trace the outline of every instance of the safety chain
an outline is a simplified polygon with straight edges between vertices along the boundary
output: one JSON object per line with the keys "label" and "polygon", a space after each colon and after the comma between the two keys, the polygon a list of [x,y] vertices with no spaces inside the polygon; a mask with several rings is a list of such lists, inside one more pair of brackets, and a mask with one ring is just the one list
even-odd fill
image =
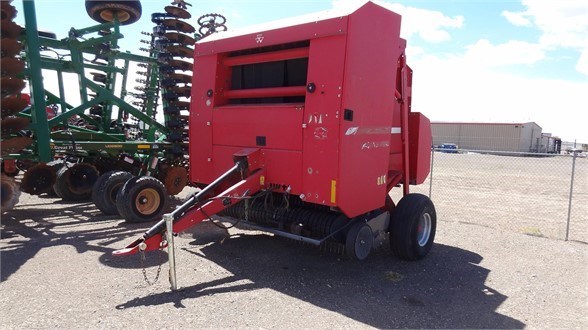
{"label": "safety chain", "polygon": [[159,253],[159,265],[157,270],[156,275],[153,281],[150,281],[147,275],[147,273],[145,265],[146,257],[145,258],[145,253],[143,250],[139,250],[140,258],[140,263],[142,268],[142,272],[144,279],[144,280],[149,286],[153,285],[158,281],[162,267],[161,253],[160,255]]}

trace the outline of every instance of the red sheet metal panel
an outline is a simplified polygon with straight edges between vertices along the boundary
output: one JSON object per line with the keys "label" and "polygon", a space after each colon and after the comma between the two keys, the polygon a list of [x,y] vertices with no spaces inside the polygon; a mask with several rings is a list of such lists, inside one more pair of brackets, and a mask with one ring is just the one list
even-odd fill
{"label": "red sheet metal panel", "polygon": [[[302,136],[303,104],[274,104],[270,105],[260,105],[228,106],[213,108],[213,145],[249,147],[259,147],[272,149],[293,150],[302,150]],[[262,145],[259,140],[264,141]]]}
{"label": "red sheet metal panel", "polygon": [[189,146],[190,164],[190,178],[192,182],[208,183],[214,181],[214,175],[212,169],[212,114],[213,98],[207,95],[207,90],[215,88],[216,77],[217,73],[217,64],[219,60],[219,56],[215,54],[198,58],[197,75],[194,75],[192,87],[189,126],[190,142]]}
{"label": "red sheet metal panel", "polygon": [[409,124],[410,172],[410,184],[420,184],[425,181],[430,171],[431,150],[432,142],[432,136],[430,123],[429,119],[420,113],[415,112],[409,114]]}
{"label": "red sheet metal panel", "polygon": [[305,58],[309,56],[309,48],[306,47],[302,48],[298,48],[290,49],[279,51],[258,54],[244,55],[227,58],[223,61],[223,65],[230,66],[234,66],[248,64],[252,64],[284,60],[300,58]]}
{"label": "red sheet metal panel", "polygon": [[338,202],[340,208],[347,216],[352,217],[382,207],[385,203],[387,175],[389,170],[388,163],[390,155],[390,137],[392,126],[395,101],[394,94],[396,87],[396,57],[399,45],[400,23],[400,16],[372,3],[368,3],[349,16],[343,95],[343,111],[353,111],[353,120],[341,119],[339,163]]}
{"label": "red sheet metal panel", "polygon": [[[301,171],[295,170],[301,168],[302,164],[302,151],[288,151],[282,150],[262,149],[261,154],[264,161],[264,168],[266,169],[265,180],[266,185],[281,186],[287,187],[290,186],[292,194],[298,195],[302,193],[302,187],[300,183],[302,182]],[[213,150],[214,164],[214,172],[217,177],[223,173],[234,164],[233,159],[233,155],[244,148],[239,147],[214,146]]]}
{"label": "red sheet metal panel", "polygon": [[308,74],[308,81],[316,86],[314,93],[307,93],[304,117],[304,143],[303,166],[302,170],[304,201],[333,206],[337,206],[337,194],[339,147],[339,125],[341,114],[341,102],[346,43],[345,35],[311,40]]}
{"label": "red sheet metal panel", "polygon": [[298,41],[337,35],[345,35],[347,26],[347,17],[337,17],[324,20],[316,21],[300,25],[281,27],[271,27],[267,30],[261,30],[231,38],[221,39],[215,39],[214,35],[197,43],[195,50],[195,56],[217,53],[229,52],[237,50],[250,49],[258,47],[277,45]]}

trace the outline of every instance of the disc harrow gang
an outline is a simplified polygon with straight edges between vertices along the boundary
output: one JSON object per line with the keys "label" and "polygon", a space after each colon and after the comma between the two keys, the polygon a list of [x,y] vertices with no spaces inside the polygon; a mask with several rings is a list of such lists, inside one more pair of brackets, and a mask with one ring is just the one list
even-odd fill
{"label": "disc harrow gang", "polygon": [[[65,200],[77,201],[87,199],[92,195],[94,184],[102,174],[113,171],[119,174],[104,179],[98,193],[108,192],[108,196],[92,196],[102,206],[98,208],[106,213],[118,213],[118,205],[114,205],[120,189],[124,206],[121,215],[128,221],[147,221],[160,216],[166,205],[168,194],[177,194],[188,184],[188,131],[194,49],[196,41],[214,32],[226,30],[224,17],[217,14],[204,15],[197,20],[199,27],[186,22],[193,16],[187,10],[190,5],[182,0],[175,0],[160,13],[151,14],[154,30],[146,34],[150,40],[141,40],[148,56],[119,51],[120,27],[138,21],[142,14],[140,0],[85,0],[85,8],[89,16],[100,24],[82,29],[72,28],[63,40],[53,33],[40,31],[30,34],[29,27],[37,26],[33,1],[23,1],[25,27],[20,26],[14,22],[18,10],[8,1],[2,0],[0,36],[1,143],[2,167],[24,172],[18,191],[36,195],[46,193],[55,194]],[[48,71],[57,71],[59,92],[55,94],[45,88],[43,75]],[[64,72],[78,76],[76,88],[71,88],[62,76]],[[139,67],[134,83],[129,79],[129,69]],[[130,175],[137,179],[125,189],[121,188]],[[165,122],[158,121],[157,111],[162,107]],[[6,164],[28,163],[25,169]],[[77,93],[76,101],[72,102],[68,97]],[[11,182],[5,191],[13,191]],[[32,60],[40,54],[41,61]]]}
{"label": "disc harrow gang", "polygon": [[[189,4],[183,1],[176,1],[170,6],[166,6],[163,13],[154,13],[151,17],[154,24],[153,33],[143,33],[151,36],[151,42],[143,41],[150,44],[150,48],[146,50],[159,61],[159,86],[162,96],[165,125],[170,131],[166,136],[166,141],[172,143],[166,158],[160,165],[160,172],[159,176],[169,194],[178,194],[187,183],[188,152],[188,137],[187,133],[191,92],[194,49],[195,42],[204,36],[198,34],[196,39],[189,35],[195,32],[196,28],[185,21],[193,16],[186,10]],[[219,14],[210,14],[202,17],[222,17],[222,26],[226,20]],[[210,24],[210,19],[201,18],[202,24]],[[219,30],[223,29],[215,26]]]}
{"label": "disc harrow gang", "polygon": [[33,195],[37,195],[50,192],[52,188],[56,181],[58,168],[50,164],[40,163],[33,166],[26,171],[21,182],[21,190],[26,193]]}
{"label": "disc harrow gang", "polygon": [[1,24],[0,33],[1,41],[0,46],[1,50],[0,67],[0,91],[1,99],[0,103],[1,113],[1,154],[3,158],[15,153],[19,153],[33,143],[33,139],[29,136],[20,132],[29,126],[30,120],[25,117],[13,117],[26,108],[29,103],[29,98],[21,95],[21,91],[27,86],[21,75],[25,68],[25,63],[18,58],[23,47],[18,39],[24,29],[13,21],[17,13],[16,8],[6,1],[1,1]]}

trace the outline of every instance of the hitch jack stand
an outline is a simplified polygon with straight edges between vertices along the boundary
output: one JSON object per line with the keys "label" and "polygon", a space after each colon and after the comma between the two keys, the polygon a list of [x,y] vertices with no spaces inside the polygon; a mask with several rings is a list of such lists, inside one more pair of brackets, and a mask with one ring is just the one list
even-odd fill
{"label": "hitch jack stand", "polygon": [[172,214],[168,213],[163,215],[163,219],[166,224],[166,239],[168,243],[167,246],[168,250],[169,266],[169,279],[172,291],[176,291],[178,289],[176,276],[175,257],[174,239],[173,230],[173,224],[174,218]]}

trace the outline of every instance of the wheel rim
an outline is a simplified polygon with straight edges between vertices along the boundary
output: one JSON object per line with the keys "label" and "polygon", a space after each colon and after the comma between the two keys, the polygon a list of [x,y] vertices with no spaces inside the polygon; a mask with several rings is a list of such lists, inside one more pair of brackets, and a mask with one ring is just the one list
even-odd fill
{"label": "wheel rim", "polygon": [[114,21],[114,20],[115,15],[120,23],[125,22],[129,20],[131,15],[127,12],[123,10],[110,9],[106,9],[102,11],[101,11],[99,15],[104,20],[110,22]]}
{"label": "wheel rim", "polygon": [[355,243],[355,253],[358,259],[361,260],[365,259],[370,253],[372,248],[373,234],[369,226],[365,225],[359,231],[356,238]]}
{"label": "wheel rim", "polygon": [[417,230],[417,241],[420,247],[425,246],[428,242],[430,237],[432,226],[432,222],[431,215],[428,213],[423,213],[419,219]]}
{"label": "wheel rim", "polygon": [[135,199],[135,206],[138,212],[144,215],[148,215],[156,212],[159,207],[161,203],[161,199],[160,196],[156,190],[152,188],[148,188],[143,190],[139,193]]}

